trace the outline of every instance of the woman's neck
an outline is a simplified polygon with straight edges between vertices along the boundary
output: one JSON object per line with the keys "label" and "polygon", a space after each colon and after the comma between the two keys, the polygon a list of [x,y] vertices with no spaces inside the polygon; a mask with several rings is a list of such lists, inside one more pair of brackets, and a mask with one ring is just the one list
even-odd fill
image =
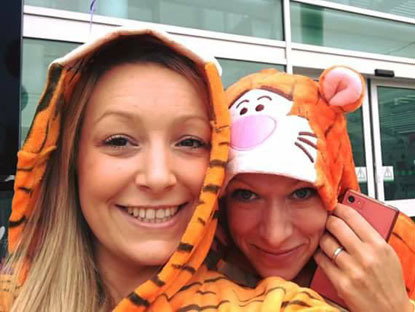
{"label": "woman's neck", "polygon": [[160,266],[138,266],[134,263],[127,260],[123,261],[118,255],[114,255],[109,251],[96,248],[95,252],[96,262],[98,266],[98,270],[105,288],[109,293],[114,303],[117,303],[129,294],[140,285],[152,277],[160,268]]}
{"label": "woman's neck", "polygon": [[310,258],[310,260],[293,280],[295,283],[302,287],[309,287],[314,273],[317,266],[314,260]]}

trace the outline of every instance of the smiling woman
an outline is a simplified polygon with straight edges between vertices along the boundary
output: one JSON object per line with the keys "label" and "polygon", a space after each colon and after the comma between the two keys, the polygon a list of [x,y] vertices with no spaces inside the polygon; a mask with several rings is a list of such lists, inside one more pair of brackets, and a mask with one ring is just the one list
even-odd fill
{"label": "smiling woman", "polygon": [[120,29],[87,44],[51,64],[46,91],[41,99],[29,134],[20,152],[10,226],[9,247],[11,254],[1,276],[0,311],[60,311],[197,311],[209,309],[226,310],[295,310],[299,305],[309,310],[332,311],[317,294],[277,278],[268,280],[251,290],[240,287],[214,270],[212,255],[204,262],[214,236],[217,220],[217,196],[223,181],[229,146],[229,120],[218,69],[214,59],[197,54],[164,34],[151,29],[137,30]]}
{"label": "smiling woman", "polygon": [[[89,100],[81,130],[77,163],[80,206],[86,220],[97,239],[95,250],[99,268],[105,268],[103,278],[112,281],[114,289],[127,289],[113,296],[119,300],[138,284],[150,278],[157,270],[159,265],[166,262],[175,249],[192,215],[198,200],[208,162],[211,131],[205,100],[206,96],[200,96],[192,83],[188,79],[174,71],[156,64],[142,64],[138,63],[118,66],[106,72],[97,82]],[[132,280],[129,284],[124,278],[118,286],[115,281],[121,280],[112,275],[121,271]],[[138,267],[147,267],[146,274],[141,273]],[[140,273],[132,275],[131,271]],[[189,170],[182,170],[186,166]]]}
{"label": "smiling woman", "polygon": [[[231,127],[230,158],[228,163],[221,221],[224,231],[218,230],[217,250],[223,254],[226,261],[221,262],[219,270],[241,283],[254,286],[262,277],[279,276],[307,287],[319,284],[319,291],[326,294],[331,304],[353,311],[413,311],[409,298],[413,293],[414,286],[411,260],[414,256],[413,247],[405,249],[395,243],[394,250],[358,212],[350,207],[338,203],[348,189],[358,190],[359,186],[355,172],[351,146],[347,131],[345,114],[358,108],[362,103],[364,95],[364,79],[352,69],[341,66],[335,66],[323,72],[318,83],[304,76],[286,74],[273,69],[269,69],[243,77],[226,91],[231,117]],[[408,218],[401,214],[393,233],[405,246],[414,246],[413,227],[407,226]],[[333,284],[320,282],[311,283],[317,263]],[[409,267],[404,278],[402,267]],[[329,297],[331,293],[339,295]]]}
{"label": "smiling woman", "polygon": [[[214,60],[206,61],[164,35],[150,30],[135,31],[121,30],[77,50],[52,65],[47,89],[41,100],[32,128],[20,155],[17,185],[21,184],[14,200],[10,234],[10,248],[12,252],[9,262],[15,273],[6,284],[12,294],[5,303],[15,311],[53,311],[66,310],[83,311],[110,310],[138,286],[151,279],[175,252],[198,203],[211,154],[211,112],[220,109],[222,102],[207,92],[208,79],[218,80]],[[25,157],[28,151],[44,161],[28,165]],[[26,182],[39,174],[44,176],[38,185]],[[206,207],[213,209],[214,200],[207,203]],[[73,292],[65,290],[66,285],[72,285]],[[217,156],[226,158],[225,150]],[[205,225],[212,218],[207,215]],[[86,289],[81,294],[75,289]]]}

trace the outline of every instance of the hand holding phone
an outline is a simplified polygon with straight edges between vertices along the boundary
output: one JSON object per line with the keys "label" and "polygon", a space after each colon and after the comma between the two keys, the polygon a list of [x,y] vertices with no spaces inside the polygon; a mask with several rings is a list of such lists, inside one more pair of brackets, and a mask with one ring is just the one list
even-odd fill
{"label": "hand holding phone", "polygon": [[[400,212],[395,208],[362,194],[352,190],[348,190],[344,196],[342,203],[354,209],[367,220],[376,231],[386,240],[388,240],[397,218]],[[346,306],[343,300],[338,296],[335,288],[321,268],[317,267],[312,280],[310,287],[324,297],[346,308]]]}

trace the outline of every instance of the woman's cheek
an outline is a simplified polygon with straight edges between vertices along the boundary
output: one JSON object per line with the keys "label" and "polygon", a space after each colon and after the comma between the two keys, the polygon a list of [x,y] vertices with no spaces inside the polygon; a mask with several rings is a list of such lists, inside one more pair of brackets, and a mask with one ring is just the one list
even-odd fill
{"label": "woman's cheek", "polygon": [[230,203],[232,204],[227,204],[228,219],[228,223],[230,227],[231,232],[234,237],[248,235],[254,227],[255,228],[258,222],[257,221],[257,209],[247,209],[247,207],[242,207],[239,205]]}
{"label": "woman's cheek", "polygon": [[324,232],[327,219],[328,215],[327,211],[322,207],[318,206],[310,207],[310,209],[305,209],[302,211],[298,211],[293,219],[294,220],[298,228],[302,229],[306,233],[320,235]]}

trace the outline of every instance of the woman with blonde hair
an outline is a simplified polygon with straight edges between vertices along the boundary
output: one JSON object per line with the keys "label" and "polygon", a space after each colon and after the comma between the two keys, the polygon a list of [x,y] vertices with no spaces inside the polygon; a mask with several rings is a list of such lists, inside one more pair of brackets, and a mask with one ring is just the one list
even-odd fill
{"label": "woman with blonde hair", "polygon": [[242,288],[212,269],[209,256],[204,264],[216,227],[217,195],[222,184],[229,145],[228,112],[224,101],[218,66],[213,58],[204,57],[174,40],[164,33],[149,29],[134,30],[118,29],[73,51],[50,65],[47,85],[39,103],[31,129],[18,157],[15,192],[9,226],[9,257],[1,277],[0,311],[144,311],[241,310],[294,311],[300,307],[308,311],[334,311],[314,292],[278,278],[269,279],[250,289]]}

